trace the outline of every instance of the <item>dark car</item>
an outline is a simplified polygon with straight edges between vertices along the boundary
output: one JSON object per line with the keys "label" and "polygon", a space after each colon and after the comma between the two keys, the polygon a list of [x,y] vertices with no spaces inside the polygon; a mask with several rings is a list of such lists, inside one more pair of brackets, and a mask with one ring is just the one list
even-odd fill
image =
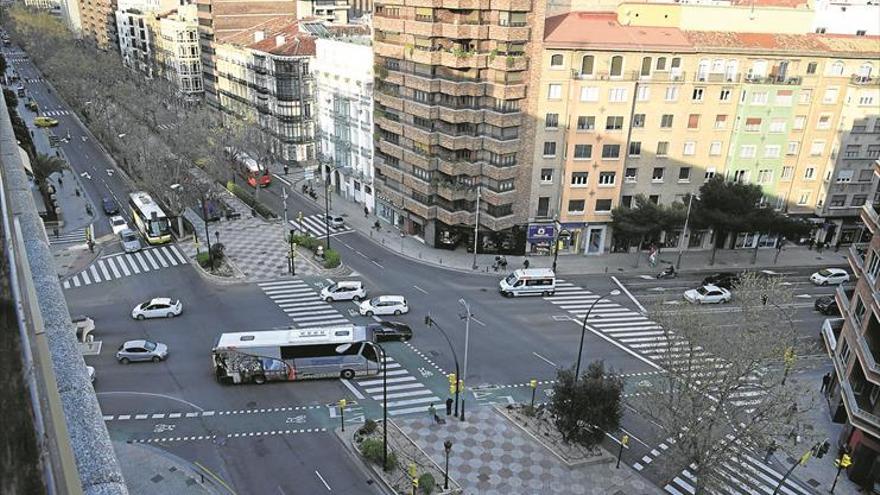
{"label": "dark car", "polygon": [[712,285],[729,290],[740,278],[740,274],[729,272],[720,272],[708,276],[703,280],[702,285]]}
{"label": "dark car", "polygon": [[835,298],[831,296],[824,296],[817,299],[814,304],[814,308],[821,313],[825,315],[841,315]]}
{"label": "dark car", "polygon": [[413,335],[411,327],[404,323],[399,322],[381,321],[381,322],[369,325],[368,330],[372,333],[374,342],[393,340],[402,341],[407,341],[411,339]]}
{"label": "dark car", "polygon": [[115,215],[119,213],[119,207],[117,203],[113,199],[109,197],[103,197],[102,202],[103,211],[108,215]]}

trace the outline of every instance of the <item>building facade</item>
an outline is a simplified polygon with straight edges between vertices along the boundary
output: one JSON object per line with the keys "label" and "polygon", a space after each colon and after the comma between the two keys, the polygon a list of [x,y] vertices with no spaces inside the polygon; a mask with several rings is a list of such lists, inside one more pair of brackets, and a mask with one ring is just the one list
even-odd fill
{"label": "building facade", "polygon": [[[847,470],[847,475],[862,486],[875,489],[876,480],[880,479],[880,390],[880,291],[880,221],[876,203],[869,203],[862,206],[861,217],[870,239],[869,243],[855,244],[850,248],[849,262],[857,281],[853,291],[839,287],[836,294],[837,303],[841,311],[842,319],[826,320],[821,332],[834,367],[831,383],[827,393],[833,421],[846,424],[836,444],[849,450],[854,464]],[[874,161],[874,173],[880,177],[880,162]]]}
{"label": "building facade", "polygon": [[263,23],[228,38],[227,42],[216,45],[217,79],[215,88],[220,108],[240,118],[257,122],[272,141],[273,156],[281,161],[303,165],[312,164],[316,157],[315,144],[315,84],[312,70],[315,54],[315,37],[301,30],[295,17],[281,17]]}
{"label": "building facade", "polygon": [[361,35],[318,39],[316,43],[316,57],[314,68],[317,87],[318,126],[320,139],[319,154],[322,162],[327,162],[321,169],[322,178],[327,179],[340,195],[352,201],[363,204],[369,211],[374,211],[375,205],[373,182],[373,54],[369,31]]}
{"label": "building facade", "polygon": [[149,19],[156,14],[143,9],[143,5],[136,1],[120,0],[115,13],[118,45],[123,63],[130,68],[142,73],[146,78],[151,78],[153,74],[154,59],[152,47],[153,41],[149,26]]}
{"label": "building facade", "polygon": [[157,73],[176,85],[182,97],[189,100],[198,100],[204,93],[198,32],[197,6],[193,4],[189,4],[180,7],[175,11],[150,18],[150,24],[154,42],[153,49]]}
{"label": "building facade", "polygon": [[531,181],[534,101],[531,89],[537,84],[545,2],[529,0],[466,0],[428,4],[420,0],[397,0],[376,6],[373,21],[375,31],[374,48],[379,83],[375,89],[376,137],[375,159],[376,211],[379,217],[400,227],[403,233],[410,234],[435,247],[451,248],[461,243],[472,246],[474,225],[479,224],[477,248],[480,252],[523,252],[528,202]]}
{"label": "building facade", "polygon": [[117,45],[117,33],[116,20],[117,0],[79,0],[78,4],[82,36],[93,43],[99,48],[106,50],[115,50]]}
{"label": "building facade", "polygon": [[817,0],[814,4],[814,13],[813,31],[819,33],[880,36],[880,5],[874,0]]}
{"label": "building facade", "polygon": [[349,14],[350,6],[347,0],[297,0],[296,5],[296,13],[298,19],[319,20],[336,24],[347,24],[349,21]]}

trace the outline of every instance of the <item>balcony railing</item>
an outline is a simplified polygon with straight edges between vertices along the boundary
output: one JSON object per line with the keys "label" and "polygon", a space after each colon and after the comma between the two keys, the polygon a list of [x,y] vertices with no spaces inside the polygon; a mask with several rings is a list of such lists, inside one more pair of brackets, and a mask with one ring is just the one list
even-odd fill
{"label": "balcony railing", "polygon": [[860,277],[864,270],[864,265],[866,258],[867,250],[869,243],[853,243],[849,249],[849,261],[857,275]]}
{"label": "balcony railing", "polygon": [[843,285],[838,285],[835,292],[835,296],[842,315],[846,316],[850,309],[850,300],[854,292],[854,289],[846,290]]}
{"label": "balcony railing", "polygon": [[800,85],[802,82],[802,78],[797,76],[787,77],[773,76],[775,75],[766,76],[746,75],[744,80],[748,83],[757,84],[795,85]]}
{"label": "balcony railing", "polygon": [[721,83],[735,83],[740,82],[742,75],[739,73],[732,74],[720,73],[699,73],[699,72],[694,75],[694,82]]}
{"label": "balcony railing", "polygon": [[851,83],[858,85],[880,85],[880,77],[876,77],[866,76],[858,74],[853,74],[851,77]]}
{"label": "balcony railing", "polygon": [[841,333],[845,319],[843,318],[829,318],[824,320],[820,331],[826,346],[826,350],[830,357],[834,358],[834,353],[837,346],[837,340]]}
{"label": "balcony railing", "polygon": [[862,217],[871,232],[875,234],[877,233],[878,226],[880,226],[880,216],[877,211],[873,204],[867,203],[862,207]]}
{"label": "balcony railing", "polygon": [[[856,426],[870,431],[873,436],[880,436],[880,417],[862,409],[857,400],[857,398],[850,384],[846,379],[841,379],[840,384],[846,408]],[[845,368],[841,370],[841,364],[838,359],[835,359],[835,366],[839,377],[845,377]]]}

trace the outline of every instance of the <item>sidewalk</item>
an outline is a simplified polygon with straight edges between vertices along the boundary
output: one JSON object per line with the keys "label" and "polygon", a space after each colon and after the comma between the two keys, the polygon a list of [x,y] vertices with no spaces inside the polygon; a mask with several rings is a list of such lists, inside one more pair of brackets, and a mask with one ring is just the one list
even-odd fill
{"label": "sidewalk", "polygon": [[125,442],[112,442],[122,469],[126,485],[131,495],[151,495],[157,493],[183,495],[226,494],[231,492],[217,482],[210,473],[204,473],[188,462],[174,455],[152,446],[141,444],[129,444]]}
{"label": "sidewalk", "polygon": [[[491,269],[495,254],[479,254],[476,258],[477,270],[473,269],[474,255],[461,246],[454,251],[432,248],[413,236],[402,236],[398,228],[380,219],[381,231],[376,231],[373,227],[378,218],[372,210],[368,216],[364,215],[363,206],[332,192],[330,212],[343,216],[348,226],[389,250],[425,263],[462,271],[472,272],[477,271],[494,276],[500,276]],[[751,263],[752,249],[717,250],[715,265],[709,265],[711,250],[684,251],[680,268],[684,271],[713,270],[723,271],[761,267],[787,267],[845,265],[848,251],[846,247],[837,252],[832,249],[825,249],[822,253],[799,246],[788,246],[780,254],[775,264],[776,249],[759,249],[756,264]],[[560,254],[557,264],[557,272],[562,275],[611,273],[656,274],[665,266],[676,261],[678,252],[674,249],[666,249],[661,252],[659,264],[653,268],[648,264],[647,254],[643,253],[640,258],[638,267],[634,267],[636,256],[631,253],[611,253],[595,256]],[[507,256],[509,270],[521,267],[527,258],[532,268],[552,267],[553,256]],[[318,195],[317,205],[324,205],[322,188],[319,179],[314,181],[314,188]],[[299,188],[292,188],[293,194],[300,194]],[[281,176],[284,171],[275,171]]]}
{"label": "sidewalk", "polygon": [[558,458],[491,407],[480,407],[473,410],[464,424],[450,417],[445,425],[438,425],[426,415],[415,418],[396,421],[401,430],[408,436],[441,467],[445,461],[444,442],[448,439],[453,442],[449,462],[450,477],[456,480],[466,494],[495,495],[519,494],[523,495],[552,494],[615,495],[646,495],[661,494],[661,490],[642,477],[624,462],[617,470],[614,464],[601,464],[567,467]]}

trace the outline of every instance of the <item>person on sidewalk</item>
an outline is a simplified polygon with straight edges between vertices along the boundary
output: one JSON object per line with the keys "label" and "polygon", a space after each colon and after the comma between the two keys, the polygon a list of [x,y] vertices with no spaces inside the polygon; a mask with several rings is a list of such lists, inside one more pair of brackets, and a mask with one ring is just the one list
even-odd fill
{"label": "person on sidewalk", "polygon": [[810,237],[809,241],[808,242],[808,250],[812,250],[815,242],[814,238]]}
{"label": "person on sidewalk", "polygon": [[523,267],[524,269],[528,269],[530,264],[530,262],[528,259],[524,259],[523,263]]}
{"label": "person on sidewalk", "polygon": [[365,218],[369,216],[369,209],[365,204],[363,212],[364,211]]}
{"label": "person on sidewalk", "polygon": [[842,240],[838,239],[834,246],[834,251],[835,253],[839,251],[841,245],[841,241]]}
{"label": "person on sidewalk", "polygon": [[831,380],[831,373],[827,373],[823,376],[822,381],[822,385],[819,392],[826,393],[830,390],[829,389]]}

